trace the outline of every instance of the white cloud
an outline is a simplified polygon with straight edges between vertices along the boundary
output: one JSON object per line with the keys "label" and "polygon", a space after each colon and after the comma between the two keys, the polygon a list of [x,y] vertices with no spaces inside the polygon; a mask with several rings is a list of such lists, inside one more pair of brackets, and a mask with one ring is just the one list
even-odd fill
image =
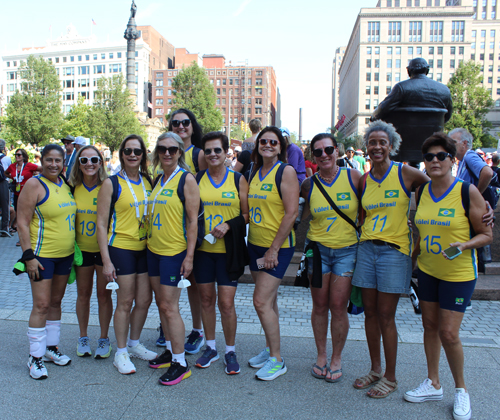
{"label": "white cloud", "polygon": [[143,20],[151,17],[155,15],[157,11],[163,6],[159,3],[150,3],[147,7],[142,10],[140,9],[142,8],[138,8],[137,16],[136,17],[136,21]]}
{"label": "white cloud", "polygon": [[247,5],[248,6],[251,2],[253,0],[243,0],[243,1],[240,5],[238,9],[233,15],[234,17],[238,16],[243,12]]}

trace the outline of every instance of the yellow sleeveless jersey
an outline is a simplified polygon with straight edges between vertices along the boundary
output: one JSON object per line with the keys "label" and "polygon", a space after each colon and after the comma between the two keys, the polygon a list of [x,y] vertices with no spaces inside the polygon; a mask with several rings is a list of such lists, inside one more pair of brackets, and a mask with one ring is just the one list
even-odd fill
{"label": "yellow sleeveless jersey", "polygon": [[99,247],[97,241],[96,229],[97,215],[97,196],[101,186],[97,185],[89,188],[83,183],[75,187],[74,196],[77,208],[76,213],[76,241],[81,251],[90,252],[99,252]]}
{"label": "yellow sleeveless jersey", "polygon": [[[278,161],[266,176],[262,177],[261,167],[257,172],[251,181],[249,187],[249,193],[248,198],[250,219],[248,240],[251,244],[262,247],[270,247],[277,233],[285,213],[283,203],[280,197],[275,180],[276,176],[276,172],[282,162]],[[295,231],[292,229],[291,233],[280,248],[289,248],[295,246]]]}
{"label": "yellow sleeveless jersey", "polygon": [[[318,242],[329,248],[336,249],[346,247],[354,244],[358,242],[357,234],[354,228],[346,221],[330,206],[322,193],[311,179],[311,183],[308,200],[312,217],[307,235],[308,239]],[[352,181],[349,168],[340,168],[334,180],[329,184],[320,178],[318,178],[326,192],[342,212],[354,222],[356,222],[358,211],[358,205],[357,190]]]}
{"label": "yellow sleeveless jersey", "polygon": [[54,183],[41,175],[36,177],[41,182],[45,189],[46,193],[45,197],[36,205],[34,214],[30,223],[30,235],[31,245],[34,251],[35,255],[45,258],[61,258],[66,257],[74,253],[75,233],[76,203],[69,187],[60,177],[58,183]]}
{"label": "yellow sleeveless jersey", "polygon": [[[145,231],[144,224],[141,224],[136,215],[135,206],[135,202],[126,181],[120,173],[118,176],[119,186],[118,198],[115,204],[112,215],[108,235],[108,245],[118,248],[137,251],[145,250],[146,246],[146,240],[140,240],[145,237],[147,232]],[[143,189],[140,181],[137,182],[130,180],[131,185],[137,198],[140,218],[144,216],[144,206],[147,205],[148,198],[151,193],[152,188],[148,180],[143,178],[144,184],[146,191],[146,198],[144,195]],[[141,234],[144,229],[144,236]]]}
{"label": "yellow sleeveless jersey", "polygon": [[192,145],[186,150],[185,151],[185,161],[190,170],[192,174],[196,175],[197,172],[193,161],[193,153],[195,149],[199,149]]}
{"label": "yellow sleeveless jersey", "polygon": [[370,172],[366,179],[366,184],[361,199],[361,205],[366,212],[366,216],[362,228],[361,241],[372,240],[380,240],[400,246],[399,251],[406,255],[410,255],[412,237],[411,230],[408,225],[408,219],[410,207],[410,199],[411,195],[404,185],[402,174],[403,163],[391,162],[391,165],[382,179],[378,180],[372,177]]}
{"label": "yellow sleeveless jersey", "polygon": [[[199,182],[200,196],[204,204],[205,232],[207,234],[218,225],[236,217],[241,213],[239,194],[235,184],[235,172],[226,168],[226,173],[220,184],[215,184],[207,169]],[[224,238],[217,240],[215,244],[211,244],[204,239],[202,246],[197,250],[213,253],[225,253],[226,251]]]}
{"label": "yellow sleeveless jersey", "polygon": [[449,247],[452,242],[465,242],[471,239],[471,226],[463,208],[461,192],[462,182],[456,178],[452,185],[441,197],[437,198],[433,195],[430,182],[422,187],[423,189],[415,217],[415,223],[419,230],[420,238],[420,253],[418,257],[418,263],[419,269],[427,274],[442,280],[453,282],[460,282],[473,280],[477,278],[477,255],[475,249],[468,249],[453,260],[446,260],[440,252]]}
{"label": "yellow sleeveless jersey", "polygon": [[[187,240],[186,236],[184,208],[182,203],[177,193],[178,185],[181,177],[185,170],[181,169],[165,186],[166,179],[164,175],[156,185],[150,197],[149,206],[149,211],[150,217],[148,239],[147,245],[149,250],[158,255],[169,256],[177,255],[187,249]],[[157,197],[157,195],[162,187],[164,188]],[[153,201],[154,203],[154,215],[153,212]]]}

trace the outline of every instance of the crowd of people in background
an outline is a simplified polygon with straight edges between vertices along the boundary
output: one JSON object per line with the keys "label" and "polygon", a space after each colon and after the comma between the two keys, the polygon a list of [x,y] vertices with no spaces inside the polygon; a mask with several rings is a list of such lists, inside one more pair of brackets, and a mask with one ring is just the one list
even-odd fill
{"label": "crowd of people in background", "polygon": [[[22,258],[33,292],[33,306],[28,327],[30,376],[35,379],[48,378],[44,361],[67,366],[72,360],[59,350],[61,303],[72,267],[76,264],[77,301],[75,306],[81,334],[75,339],[78,357],[110,358],[113,349],[108,333],[113,312],[111,289],[117,292],[113,326],[116,342],[113,364],[121,374],[133,374],[137,369],[131,358],[146,360],[152,369],[167,369],[158,381],[163,385],[176,385],[193,374],[185,355],[202,353],[194,365],[205,369],[218,360],[221,349],[215,341],[216,308],[218,304],[225,339],[224,362],[226,375],[240,373],[236,349],[237,323],[234,300],[239,278],[248,264],[255,284],[253,303],[265,334],[266,344],[248,362],[260,380],[274,380],[288,371],[280,341],[278,288],[296,249],[295,228],[302,219],[309,222],[305,249],[313,308],[311,318],[317,353],[310,375],[330,383],[343,379],[342,354],[350,327],[346,309],[354,286],[361,293],[365,315],[365,329],[370,358],[369,373],[356,379],[353,386],[372,398],[383,399],[398,389],[396,309],[401,294],[409,293],[411,274],[417,268],[428,375],[421,385],[403,395],[409,403],[443,399],[443,390],[439,381],[439,355],[442,344],[456,383],[454,419],[470,419],[470,400],[463,378],[463,356],[459,335],[460,325],[478,276],[477,250],[492,242],[493,206],[483,196],[498,170],[499,157],[472,151],[472,137],[464,128],[433,135],[422,144],[424,171],[391,160],[403,141],[392,125],[379,120],[369,124],[363,139],[363,150],[344,146],[331,134],[322,132],[301,148],[291,141],[291,132],[285,127],[264,127],[257,118],[248,124],[253,135],[232,149],[228,137],[221,132],[204,133],[191,110],[180,109],[170,115],[168,131],[160,135],[151,152],[139,135],[129,134],[116,151],[87,144],[83,137],[64,136],[58,144],[46,145],[31,163],[25,148],[9,151],[0,139],[2,237],[18,232]],[[154,294],[161,324],[157,344],[166,348],[161,354],[146,348],[139,340]],[[101,330],[96,347],[88,334],[89,310],[95,276]],[[185,325],[179,312],[180,292],[187,286],[193,326],[185,341]],[[412,242],[412,224],[408,222],[412,190],[417,192],[417,212],[413,226],[420,232],[415,248]],[[329,312],[331,316],[332,350],[330,362],[326,351]],[[381,360],[380,340],[384,346],[385,370]]]}

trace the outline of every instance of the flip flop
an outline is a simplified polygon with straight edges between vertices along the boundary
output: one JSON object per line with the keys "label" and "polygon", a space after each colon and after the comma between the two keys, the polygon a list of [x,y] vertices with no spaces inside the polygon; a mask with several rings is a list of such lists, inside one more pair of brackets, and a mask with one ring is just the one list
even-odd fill
{"label": "flip flop", "polygon": [[[398,385],[397,381],[392,382],[387,379],[386,377],[382,377],[382,378],[367,394],[369,397],[377,399],[385,398],[389,395],[397,390],[398,386]],[[379,395],[370,395],[372,394],[368,393],[372,391],[378,391],[382,393]]]}
{"label": "flip flop", "polygon": [[[325,375],[325,381],[330,383],[334,383],[340,381],[343,377],[343,375],[340,376],[335,379],[328,378],[327,379]],[[327,368],[327,371],[332,375],[339,373],[342,373],[342,368],[341,368],[337,370],[333,371],[329,368]]]}
{"label": "flip flop", "polygon": [[327,369],[327,365],[325,363],[325,366],[321,367],[316,364],[314,364],[311,371],[311,375],[316,378],[319,379],[324,379],[326,378],[326,374],[324,375],[317,374],[314,370],[314,368],[318,369],[318,370],[322,371],[325,369]]}

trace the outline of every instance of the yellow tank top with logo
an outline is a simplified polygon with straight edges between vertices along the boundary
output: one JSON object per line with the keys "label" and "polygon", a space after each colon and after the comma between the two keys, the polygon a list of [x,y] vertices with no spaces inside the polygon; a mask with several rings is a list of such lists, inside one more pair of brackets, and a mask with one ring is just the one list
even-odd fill
{"label": "yellow tank top with logo", "polygon": [[427,274],[442,280],[453,282],[460,282],[473,280],[477,278],[477,256],[475,248],[466,250],[460,255],[452,260],[446,260],[440,252],[449,247],[449,243],[460,242],[468,242],[471,238],[471,228],[463,207],[461,193],[462,181],[457,179],[441,197],[436,198],[432,192],[432,182],[424,185],[420,200],[415,217],[415,223],[420,233],[420,253],[418,257],[418,265],[420,270]]}
{"label": "yellow tank top with logo", "polygon": [[135,207],[135,201],[126,181],[121,173],[117,175],[119,184],[118,198],[114,207],[110,223],[110,228],[108,234],[108,245],[117,248],[136,251],[140,251],[146,249],[146,239],[147,235],[146,222],[143,217],[145,213],[144,208],[147,203],[152,189],[148,180],[143,178],[144,184],[146,191],[146,198],[140,181],[129,181],[137,198],[140,220],[137,217]]}
{"label": "yellow tank top with logo", "polygon": [[76,241],[81,251],[90,252],[94,253],[99,251],[99,247],[97,241],[96,229],[97,217],[97,196],[101,186],[97,185],[89,188],[83,183],[75,187],[74,196],[77,205],[76,216]]}
{"label": "yellow tank top with logo", "polygon": [[66,257],[74,253],[75,233],[76,203],[69,186],[59,177],[57,184],[40,175],[36,177],[42,184],[46,192],[44,198],[36,204],[35,211],[30,223],[30,239],[32,248],[36,256],[47,258],[61,258]]}
{"label": "yellow tank top with logo", "polygon": [[404,185],[402,174],[402,163],[392,162],[383,178],[380,180],[374,178],[370,172],[366,179],[366,184],[361,199],[361,204],[366,213],[366,217],[362,226],[361,241],[372,240],[379,240],[400,246],[399,251],[406,255],[410,255],[411,249],[412,234],[408,224],[408,219],[410,208],[410,199],[411,195]]}
{"label": "yellow tank top with logo", "polygon": [[[202,177],[199,183],[200,195],[204,205],[205,229],[206,235],[213,230],[216,226],[236,217],[241,213],[239,194],[235,184],[235,172],[226,168],[226,173],[222,181],[218,184],[215,183],[207,170]],[[218,240],[212,245],[204,239],[202,246],[197,250],[213,253],[225,253],[226,251],[224,238]]]}
{"label": "yellow tank top with logo", "polygon": [[[285,213],[284,206],[279,194],[275,180],[277,171],[282,162],[278,161],[270,171],[264,176],[262,176],[261,167],[250,182],[248,199],[250,220],[248,242],[254,245],[267,248],[270,247],[278,231]],[[290,248],[295,246],[295,233],[293,229],[280,248]]]}
{"label": "yellow tank top with logo", "polygon": [[[184,207],[177,193],[179,181],[185,170],[180,169],[170,181],[166,184],[167,179],[163,175],[151,193],[149,204],[149,211],[150,217],[148,239],[147,245],[149,250],[156,254],[164,256],[173,256],[182,252],[187,249],[187,240],[186,236]],[[161,188],[162,189],[159,195],[157,195]],[[153,211],[153,201],[154,203],[154,214]]]}
{"label": "yellow tank top with logo", "polygon": [[193,161],[193,153],[195,149],[199,149],[192,145],[191,146],[190,145],[186,151],[185,149],[185,161],[191,172],[195,175],[196,175],[197,172]]}
{"label": "yellow tank top with logo", "polygon": [[[354,228],[346,221],[330,206],[322,193],[311,179],[311,183],[308,200],[312,217],[307,235],[308,239],[318,242],[329,248],[336,249],[343,248],[354,244],[358,242],[358,237]],[[357,190],[352,181],[351,176],[351,169],[347,168],[340,168],[333,181],[329,184],[319,177],[318,178],[326,192],[339,209],[343,213],[354,222],[356,222],[358,211],[358,205]]]}

